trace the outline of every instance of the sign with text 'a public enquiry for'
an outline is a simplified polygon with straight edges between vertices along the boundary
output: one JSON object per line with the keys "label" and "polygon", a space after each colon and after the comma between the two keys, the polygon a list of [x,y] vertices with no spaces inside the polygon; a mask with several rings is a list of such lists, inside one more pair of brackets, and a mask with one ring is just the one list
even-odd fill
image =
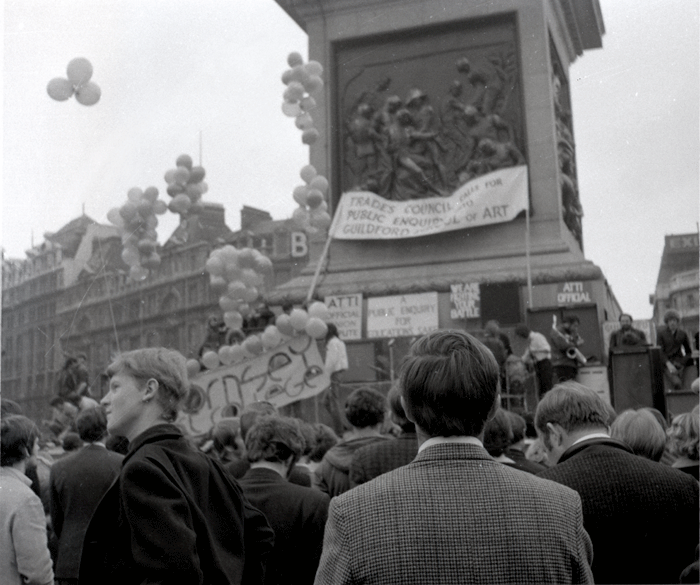
{"label": "sign with text 'a public enquiry for'", "polygon": [[419,336],[434,331],[438,329],[438,296],[437,292],[369,298],[367,302],[367,338],[385,338]]}
{"label": "sign with text 'a public enquiry for'", "polygon": [[362,293],[342,295],[333,295],[325,296],[324,300],[329,312],[329,321],[333,323],[337,327],[340,339],[345,340],[361,339],[362,335]]}
{"label": "sign with text 'a public enquiry for'", "polygon": [[331,230],[330,236],[336,239],[351,240],[408,238],[511,221],[528,206],[528,170],[526,165],[498,170],[471,180],[460,187],[449,196],[400,201],[388,200],[374,193],[366,191],[347,192],[342,195]]}

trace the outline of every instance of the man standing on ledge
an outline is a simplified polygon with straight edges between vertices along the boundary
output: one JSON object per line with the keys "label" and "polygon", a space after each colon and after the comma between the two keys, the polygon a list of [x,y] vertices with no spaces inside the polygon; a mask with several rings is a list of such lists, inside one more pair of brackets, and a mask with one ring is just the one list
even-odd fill
{"label": "man standing on ledge", "polygon": [[544,335],[540,333],[532,331],[525,324],[518,324],[514,330],[516,335],[526,340],[528,344],[525,352],[522,357],[523,362],[527,364],[532,364],[536,372],[539,388],[539,398],[541,399],[544,394],[552,388],[553,380],[553,368],[551,358],[551,348]]}
{"label": "man standing on ledge", "polygon": [[493,460],[484,449],[480,438],[487,420],[494,414],[500,402],[498,365],[490,351],[475,338],[462,331],[437,331],[416,341],[401,369],[400,384],[407,418],[415,423],[420,447],[414,462],[380,476],[331,500],[316,584],[362,584],[535,583],[592,583],[590,564],[593,553],[589,537],[583,528],[580,497],[572,490],[507,467]]}
{"label": "man standing on ledge", "polygon": [[685,370],[687,366],[692,364],[692,349],[689,338],[686,332],[679,328],[680,320],[680,314],[671,308],[664,315],[665,328],[660,330],[657,335],[657,344],[661,349],[661,358],[664,365],[664,377],[674,390],[682,389]]}

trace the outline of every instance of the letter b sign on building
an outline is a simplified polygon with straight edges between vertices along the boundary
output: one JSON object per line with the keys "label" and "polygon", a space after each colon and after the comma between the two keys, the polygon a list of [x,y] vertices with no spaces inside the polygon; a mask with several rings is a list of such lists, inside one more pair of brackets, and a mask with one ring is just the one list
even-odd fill
{"label": "letter b sign on building", "polygon": [[291,232],[291,256],[294,258],[300,258],[306,256],[308,253],[308,248],[307,237],[306,233],[302,232]]}

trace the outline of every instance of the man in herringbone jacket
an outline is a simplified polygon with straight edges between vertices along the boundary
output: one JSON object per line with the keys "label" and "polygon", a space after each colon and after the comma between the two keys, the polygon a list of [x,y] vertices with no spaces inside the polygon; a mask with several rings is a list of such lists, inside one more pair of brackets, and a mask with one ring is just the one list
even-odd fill
{"label": "man in herringbone jacket", "polygon": [[499,369],[494,357],[483,344],[462,331],[439,331],[417,340],[402,368],[401,387],[406,414],[415,423],[420,447],[414,462],[357,487],[331,500],[320,565],[316,577],[316,584],[371,584],[568,583],[592,583],[591,562],[593,553],[589,537],[583,528],[580,498],[573,490],[497,463],[485,451],[480,440],[486,420],[495,412],[499,402]]}
{"label": "man in herringbone jacket", "polygon": [[596,583],[677,583],[683,570],[694,561],[699,538],[698,525],[699,487],[695,479],[670,467],[633,454],[629,446],[609,437],[606,406],[595,392],[576,382],[570,381],[556,385],[538,405],[535,422],[549,459],[557,465],[537,475],[553,480],[576,490],[582,499],[584,526],[591,538],[595,553],[592,569]]}

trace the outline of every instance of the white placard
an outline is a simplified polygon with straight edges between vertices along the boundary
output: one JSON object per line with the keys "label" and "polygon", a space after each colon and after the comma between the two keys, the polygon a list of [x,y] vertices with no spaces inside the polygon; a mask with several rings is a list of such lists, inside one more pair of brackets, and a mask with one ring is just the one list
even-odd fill
{"label": "white placard", "polygon": [[329,311],[329,321],[333,323],[337,327],[340,339],[347,340],[361,339],[362,335],[362,293],[346,295],[331,295],[325,296],[324,301]]}
{"label": "white placard", "polygon": [[367,338],[385,338],[419,336],[438,329],[438,296],[437,292],[372,298],[368,299],[367,312]]}

